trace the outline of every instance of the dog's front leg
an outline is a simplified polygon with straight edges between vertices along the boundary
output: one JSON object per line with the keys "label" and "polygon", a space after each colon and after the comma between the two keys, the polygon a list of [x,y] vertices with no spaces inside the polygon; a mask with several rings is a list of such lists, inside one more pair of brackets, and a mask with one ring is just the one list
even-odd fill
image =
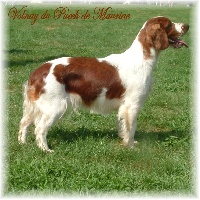
{"label": "dog's front leg", "polygon": [[139,107],[137,106],[126,105],[122,105],[119,109],[118,114],[118,132],[119,136],[123,139],[123,144],[127,146],[133,146],[136,141],[134,143],[134,137],[136,129],[137,123],[137,118],[139,111]]}

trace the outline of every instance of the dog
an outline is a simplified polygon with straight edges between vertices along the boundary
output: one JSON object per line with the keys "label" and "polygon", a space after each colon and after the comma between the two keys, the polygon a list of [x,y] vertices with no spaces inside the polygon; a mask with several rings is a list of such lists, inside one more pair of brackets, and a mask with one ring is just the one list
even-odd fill
{"label": "dog", "polygon": [[35,126],[35,133],[37,146],[44,151],[53,152],[47,145],[46,137],[49,129],[65,112],[70,106],[75,110],[81,107],[88,108],[91,112],[104,114],[116,110],[118,111],[118,134],[123,140],[124,145],[133,146],[138,114],[151,89],[153,80],[152,73],[161,51],[171,46],[175,48],[188,47],[186,43],[179,38],[189,31],[189,25],[182,23],[174,23],[167,18],[162,16],[158,16],[150,19],[145,22],[129,49],[120,54],[112,54],[104,58],[68,57],[63,57],[46,62],[32,72],[24,87],[23,117],[20,122],[20,127],[18,137],[19,143],[24,144],[26,140],[28,128],[33,122]]}

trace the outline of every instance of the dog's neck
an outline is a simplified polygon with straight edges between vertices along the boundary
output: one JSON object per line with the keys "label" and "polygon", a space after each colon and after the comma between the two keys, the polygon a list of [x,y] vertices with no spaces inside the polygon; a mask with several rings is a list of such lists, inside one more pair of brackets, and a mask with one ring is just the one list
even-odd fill
{"label": "dog's neck", "polygon": [[150,53],[148,57],[146,57],[146,52],[145,52],[146,50],[144,46],[144,44],[142,44],[138,39],[138,37],[139,33],[137,36],[130,47],[130,48],[125,51],[124,54],[127,54],[128,56],[139,60],[143,63],[147,62],[152,61],[156,62],[158,59],[160,51],[156,50],[154,47],[150,47],[149,50]]}
{"label": "dog's neck", "polygon": [[120,57],[122,62],[124,63],[125,61],[126,65],[123,64],[123,68],[132,69],[136,67],[148,67],[151,72],[154,69],[159,56],[159,52],[158,52],[153,48],[150,49],[150,57],[148,58],[145,57],[145,54],[143,46],[138,39],[138,37],[136,37],[136,38],[133,42],[129,49],[128,49],[123,53],[122,53]]}
{"label": "dog's neck", "polygon": [[155,66],[159,56],[159,51],[152,47],[150,49],[150,55],[147,59],[145,55],[145,49],[144,47],[138,39],[138,38],[139,33],[137,36],[130,47],[124,52],[120,54],[112,54],[104,58],[100,58],[99,60],[105,60],[114,65],[120,68],[129,69],[131,69],[135,67],[135,66],[139,67],[146,66],[151,68],[151,70],[153,70]]}

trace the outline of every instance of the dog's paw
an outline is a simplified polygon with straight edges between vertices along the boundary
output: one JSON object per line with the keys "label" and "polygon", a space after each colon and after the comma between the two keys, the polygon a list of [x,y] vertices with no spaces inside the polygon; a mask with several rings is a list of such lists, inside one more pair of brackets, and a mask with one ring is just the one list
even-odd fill
{"label": "dog's paw", "polygon": [[54,150],[49,149],[47,150],[45,151],[49,153],[54,153]]}
{"label": "dog's paw", "polygon": [[26,142],[26,138],[24,137],[20,134],[18,136],[18,143],[21,144],[25,144]]}

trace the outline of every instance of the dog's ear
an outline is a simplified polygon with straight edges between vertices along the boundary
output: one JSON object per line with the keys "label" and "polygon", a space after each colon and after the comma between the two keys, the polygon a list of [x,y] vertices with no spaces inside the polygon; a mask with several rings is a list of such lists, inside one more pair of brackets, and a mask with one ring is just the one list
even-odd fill
{"label": "dog's ear", "polygon": [[163,50],[169,47],[168,37],[167,34],[164,29],[159,25],[161,24],[149,24],[146,29],[147,39],[153,46],[155,49],[159,50]]}

